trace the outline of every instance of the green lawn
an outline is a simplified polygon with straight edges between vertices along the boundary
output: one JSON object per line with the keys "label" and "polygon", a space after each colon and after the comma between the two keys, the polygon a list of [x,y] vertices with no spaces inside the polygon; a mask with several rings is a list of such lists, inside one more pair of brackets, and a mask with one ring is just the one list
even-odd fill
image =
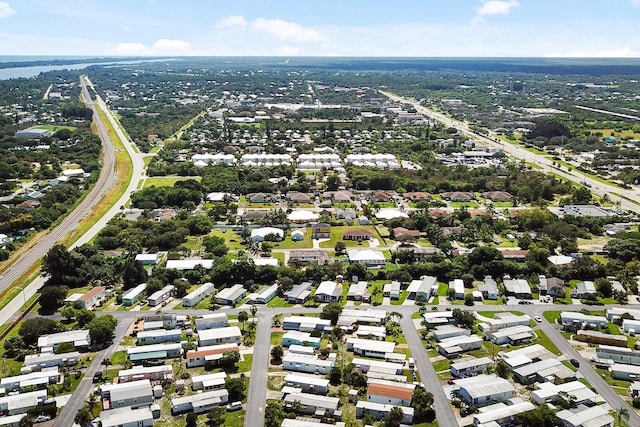
{"label": "green lawn", "polygon": [[284,240],[275,244],[273,249],[295,249],[312,248],[313,246],[311,236],[311,232],[310,228],[301,229],[300,230],[304,231],[304,235],[303,239],[299,241],[295,241],[291,240],[291,232],[299,229],[297,228],[295,229],[291,228],[287,236],[285,236]]}
{"label": "green lawn", "polygon": [[330,241],[320,242],[320,248],[334,248],[336,243],[339,241],[343,242],[347,248],[356,247],[368,248],[369,246],[368,241],[360,242],[349,240],[343,240],[343,234],[349,230],[360,229],[368,230],[374,233],[374,239],[377,235],[375,228],[372,226],[332,226],[330,233]]}
{"label": "green lawn", "polygon": [[540,330],[536,330],[535,335],[537,336],[537,340],[533,340],[532,342],[541,344],[544,347],[548,350],[557,355],[561,354],[560,350],[557,347],[549,338],[546,334]]}
{"label": "green lawn", "polygon": [[176,182],[189,180],[193,180],[200,181],[202,177],[184,177],[166,176],[164,177],[150,177],[145,180],[144,185],[145,188],[153,186],[159,187],[166,186],[174,186]]}

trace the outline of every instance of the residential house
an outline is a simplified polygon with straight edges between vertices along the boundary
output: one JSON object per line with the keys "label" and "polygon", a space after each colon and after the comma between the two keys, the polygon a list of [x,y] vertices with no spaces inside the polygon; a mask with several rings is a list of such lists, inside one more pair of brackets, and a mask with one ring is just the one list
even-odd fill
{"label": "residential house", "polygon": [[385,341],[361,339],[357,338],[347,338],[346,342],[348,351],[351,351],[360,356],[376,358],[386,359],[387,354],[394,352],[395,347],[395,343]]}
{"label": "residential house", "polygon": [[153,266],[158,265],[162,257],[162,253],[158,252],[159,253],[145,253],[137,254],[135,258],[135,260],[140,262],[144,266]]}
{"label": "residential house", "polygon": [[621,347],[628,347],[628,341],[627,336],[622,335],[618,335],[603,333],[599,331],[585,330],[578,330],[576,336],[578,341],[586,342],[592,344],[601,344],[614,346]]}
{"label": "residential house", "polygon": [[286,394],[283,399],[285,408],[301,414],[307,414],[322,418],[327,417],[332,418],[337,410],[340,403],[340,399],[336,397],[323,396],[301,392]]}
{"label": "residential house", "polygon": [[366,265],[368,267],[382,267],[386,266],[386,259],[384,253],[380,251],[369,249],[360,250],[354,249],[349,249],[347,253],[350,263],[358,263]]}
{"label": "residential house", "polygon": [[310,373],[314,374],[325,375],[329,373],[331,369],[335,364],[334,360],[328,359],[321,359],[314,355],[309,355],[289,352],[284,355],[282,362],[282,367],[284,370]]}
{"label": "residential house", "polygon": [[488,331],[482,334],[484,337],[496,345],[505,345],[503,344],[518,345],[530,341],[534,331],[528,326],[519,325],[501,329],[494,331]]}
{"label": "residential house", "polygon": [[130,369],[120,370],[117,375],[118,383],[122,383],[147,379],[151,381],[169,381],[173,379],[173,369],[171,365],[161,365],[157,366],[152,366],[148,367],[140,366],[136,366]]}
{"label": "residential house", "polygon": [[304,231],[299,229],[291,232],[291,240],[294,241],[300,241],[304,240]]}
{"label": "residential house", "polygon": [[75,301],[74,305],[78,305],[84,309],[91,309],[100,303],[102,299],[106,296],[107,292],[106,288],[102,286],[96,286],[84,294],[79,298]]}
{"label": "residential house", "polygon": [[518,415],[535,409],[535,406],[529,402],[524,401],[520,401],[509,405],[501,402],[482,408],[482,411],[473,416],[473,425],[476,426],[496,426],[494,427],[513,425],[514,422],[518,423]]}
{"label": "residential house", "polygon": [[323,193],[323,200],[329,200],[334,203],[350,203],[353,199],[353,194],[349,191],[339,190],[341,191],[330,191]]}
{"label": "residential house", "polygon": [[331,227],[329,224],[325,223],[316,223],[311,226],[312,235],[312,239],[326,239],[330,238],[330,233]]}
{"label": "residential house", "polygon": [[150,365],[156,363],[164,364],[164,361],[169,358],[178,358],[182,356],[182,347],[180,343],[168,343],[164,344],[158,344],[135,347],[127,349],[127,358],[134,364]]}
{"label": "residential house", "polygon": [[599,345],[596,349],[596,357],[599,359],[606,359],[611,360],[615,363],[640,366],[640,353],[629,348],[623,348],[605,345]]}
{"label": "residential house", "polygon": [[368,302],[371,298],[371,294],[367,290],[368,284],[365,280],[350,284],[347,295],[347,300],[360,301]]}
{"label": "residential house", "polygon": [[284,379],[286,385],[299,388],[303,391],[301,392],[325,395],[329,392],[329,380],[315,375],[297,374],[293,373],[291,374],[287,374]]}
{"label": "residential house", "polygon": [[259,193],[250,193],[245,196],[246,200],[250,203],[259,203],[264,204],[273,202],[273,197],[271,194],[258,192]]}
{"label": "residential house", "polygon": [[455,280],[449,282],[449,289],[453,289],[454,291],[454,295],[455,299],[464,299],[464,292],[465,294],[464,287],[464,283],[462,279],[453,279]]}
{"label": "residential house", "polygon": [[101,427],[152,427],[154,422],[153,414],[150,407],[142,407],[134,409],[126,407],[116,409],[101,411],[99,417]]}
{"label": "residential house", "polygon": [[247,291],[242,284],[236,284],[231,287],[222,289],[216,294],[215,299],[219,304],[224,305],[233,306],[246,297]]}
{"label": "residential house", "polygon": [[368,324],[381,325],[387,320],[386,310],[344,308],[339,316],[337,323],[338,326],[345,327],[355,324]]}
{"label": "residential house", "polygon": [[394,239],[400,241],[408,239],[418,239],[420,236],[420,231],[413,229],[409,229],[402,227],[394,227],[392,231]]}
{"label": "residential house", "polygon": [[226,327],[228,326],[228,317],[226,313],[213,313],[200,316],[195,319],[195,326],[197,331],[208,329],[212,329]]}
{"label": "residential house", "polygon": [[614,418],[610,415],[606,405],[598,405],[590,407],[579,405],[578,408],[572,409],[565,409],[556,413],[556,416],[560,424],[564,427],[614,427]]}
{"label": "residential house", "polygon": [[372,239],[374,234],[372,231],[364,229],[350,229],[343,234],[343,240],[362,241],[367,241]]}
{"label": "residential house", "polygon": [[219,360],[223,357],[224,353],[231,352],[240,352],[238,345],[234,343],[228,343],[226,344],[221,344],[210,346],[199,347],[195,350],[191,350],[187,351],[186,360],[186,364],[187,368],[198,367],[204,367],[207,363],[214,366],[218,364]]}
{"label": "residential house", "polygon": [[434,331],[433,335],[437,342],[447,339],[460,336],[471,336],[471,330],[469,329],[459,327],[455,325],[448,325],[437,326]]}
{"label": "residential house", "polygon": [[147,298],[148,304],[151,307],[155,307],[160,305],[166,302],[170,298],[174,295],[175,291],[175,287],[172,285],[166,285],[161,289],[155,292]]}
{"label": "residential house", "polygon": [[289,256],[289,260],[295,260],[299,261],[303,263],[309,263],[322,264],[326,261],[329,262],[333,260],[333,257],[329,256],[326,250],[313,249],[315,250],[291,250]]}
{"label": "residential house", "polygon": [[199,391],[201,390],[206,391],[220,389],[224,388],[227,375],[224,371],[210,374],[192,376],[192,391]]}
{"label": "residential house", "polygon": [[498,287],[494,279],[489,276],[485,276],[483,284],[478,286],[478,290],[482,293],[484,299],[491,300],[497,300],[499,295]]}
{"label": "residential house", "polygon": [[462,398],[472,405],[483,405],[492,402],[498,402],[507,400],[516,396],[516,392],[514,388],[508,380],[499,377],[495,375],[479,375],[477,376],[454,380],[454,384],[460,390],[460,394]]}
{"label": "residential house", "polygon": [[320,348],[321,338],[319,337],[313,337],[310,333],[291,330],[293,331],[287,331],[282,337],[282,347],[288,347],[292,345],[298,345],[312,347],[316,349]]}
{"label": "residential house", "polygon": [[306,203],[313,203],[315,196],[311,193],[303,193],[295,191],[288,191],[285,196],[286,200],[293,203],[297,203],[301,204]]}
{"label": "residential house", "polygon": [[286,298],[287,302],[295,304],[303,304],[310,297],[312,284],[311,282],[305,282],[293,286],[292,289],[284,293],[284,297]]}
{"label": "residential house", "polygon": [[273,227],[262,227],[260,228],[256,228],[251,230],[251,237],[252,241],[257,242],[261,242],[265,240],[278,242],[282,241],[285,232],[281,229]]}
{"label": "residential house", "polygon": [[438,352],[442,355],[448,358],[454,358],[460,356],[461,353],[478,349],[482,347],[483,339],[476,335],[469,336],[460,336],[446,339],[438,343]]}
{"label": "residential house", "polygon": [[314,295],[316,301],[321,302],[337,302],[341,299],[342,293],[342,286],[332,281],[323,281],[318,286]]}
{"label": "residential house", "polygon": [[141,296],[143,296],[146,289],[146,283],[142,283],[133,288],[126,291],[122,296],[122,306],[131,306],[135,304],[139,301]]}
{"label": "residential house", "polygon": [[31,392],[18,394],[14,394],[0,397],[0,412],[9,415],[21,414],[25,413],[30,409],[43,405],[47,397],[47,390],[45,389]]}
{"label": "residential house", "polygon": [[374,379],[376,380],[369,380],[366,394],[367,398],[367,402],[370,402],[400,406],[410,406],[415,386],[414,384],[403,383],[399,383],[388,381]]}
{"label": "residential house", "polygon": [[184,271],[185,270],[193,270],[197,268],[203,268],[209,271],[213,266],[214,260],[210,259],[182,259],[178,260],[168,260],[166,264],[166,269],[172,269]]}
{"label": "residential house", "polygon": [[215,286],[212,282],[208,282],[198,287],[196,290],[191,292],[183,298],[182,303],[183,307],[195,307],[198,303],[202,301],[215,292]]}
{"label": "residential house", "polygon": [[597,393],[593,392],[587,385],[579,381],[571,381],[566,383],[556,384],[545,382],[537,384],[538,389],[531,392],[532,401],[538,405],[545,403],[555,403],[562,394],[566,394],[569,398],[577,404],[587,404],[591,406],[597,402],[599,397]]}
{"label": "residential house", "polygon": [[440,194],[442,199],[453,202],[468,202],[473,201],[474,197],[473,193],[469,192],[454,191],[452,192],[445,192]]}
{"label": "residential house", "polygon": [[575,372],[554,358],[551,358],[542,360],[513,369],[513,377],[519,382],[523,384],[531,384],[535,382],[551,382],[556,384],[575,379]]}
{"label": "residential house", "polygon": [[531,317],[527,315],[517,315],[509,312],[499,313],[495,313],[493,318],[486,318],[483,322],[478,325],[479,329],[484,333],[496,331],[517,326],[530,326]]}
{"label": "residential house", "polygon": [[188,412],[193,412],[197,414],[210,412],[213,409],[225,405],[228,401],[228,392],[225,388],[217,390],[212,390],[187,396],[174,398],[171,399],[171,411],[172,415],[175,415]]}
{"label": "residential house", "polygon": [[503,191],[488,191],[490,192],[485,192],[482,194],[484,198],[493,202],[507,202],[513,199],[513,197],[510,193]]}
{"label": "residential house", "polygon": [[629,381],[633,381],[640,377],[640,366],[636,365],[613,363],[608,368],[612,378],[620,380]]}
{"label": "residential house", "polygon": [[46,389],[49,385],[58,383],[60,379],[60,374],[57,367],[46,370],[28,373],[15,376],[11,376],[0,379],[0,388],[4,390],[5,393],[18,392],[33,388],[38,389]]}
{"label": "residential house", "polygon": [[386,327],[382,326],[358,325],[358,326],[354,333],[357,338],[371,340],[371,339],[383,341],[386,337]]}
{"label": "residential house", "polygon": [[460,378],[472,376],[479,374],[483,372],[490,366],[494,364],[493,360],[488,357],[483,357],[479,358],[472,358],[461,360],[450,365],[450,369],[452,376]]}
{"label": "residential house", "polygon": [[283,330],[292,330],[305,331],[318,330],[323,331],[331,329],[331,323],[329,319],[322,319],[318,317],[304,316],[289,316],[283,319]]}
{"label": "residential house", "polygon": [[389,193],[385,192],[376,192],[371,195],[371,201],[374,202],[379,202],[381,203],[388,202],[392,201],[393,197],[393,195]]}
{"label": "residential house", "polygon": [[408,298],[413,300],[420,301],[428,301],[431,296],[437,295],[437,292],[439,285],[436,277],[430,276],[423,276],[418,280],[413,280],[407,288],[407,292],[409,293]]}
{"label": "residential house", "polygon": [[412,202],[425,201],[429,201],[431,198],[431,194],[427,192],[408,192],[403,195],[404,199],[408,200]]}
{"label": "residential house", "polygon": [[278,283],[275,283],[270,286],[268,286],[260,291],[261,292],[256,293],[254,298],[250,298],[250,300],[257,304],[266,304],[278,295],[279,289]]}
{"label": "residential house", "polygon": [[560,312],[560,320],[563,325],[567,325],[576,324],[583,326],[587,325],[602,328],[606,327],[607,323],[607,318],[602,316],[585,315],[585,314],[578,312],[565,312]]}
{"label": "residential house", "polygon": [[100,391],[104,404],[105,410],[116,408],[128,407],[135,408],[147,406],[151,405],[154,401],[151,382],[147,379],[129,382],[114,384],[105,384],[100,387]]}
{"label": "residential house", "polygon": [[507,296],[512,296],[521,299],[531,299],[531,289],[527,281],[523,279],[505,279],[503,282],[505,288],[505,292]]}
{"label": "residential house", "polygon": [[158,330],[142,331],[137,333],[136,345],[147,344],[155,344],[169,342],[176,342],[182,339],[182,329],[165,330],[167,329],[156,329]]}
{"label": "residential house", "polygon": [[62,353],[58,354],[52,353],[47,353],[31,354],[25,355],[24,360],[23,367],[28,369],[32,372],[46,368],[66,366],[72,366],[79,363],[79,352],[71,352],[67,353]]}
{"label": "residential house", "polygon": [[390,283],[384,284],[383,289],[383,297],[387,297],[391,299],[392,300],[396,300],[400,299],[401,291],[401,283],[398,281],[393,281]]}
{"label": "residential house", "polygon": [[571,289],[571,296],[578,298],[586,298],[590,296],[595,296],[597,294],[594,282],[590,281],[584,281],[582,282],[578,282],[575,289]]}
{"label": "residential house", "polygon": [[538,287],[540,295],[548,295],[554,297],[560,297],[564,298],[565,294],[564,281],[561,279],[555,277],[547,278],[543,275],[539,275],[539,283]]}
{"label": "residential house", "polygon": [[91,340],[89,330],[72,330],[53,334],[39,336],[37,344],[40,353],[55,352],[59,345],[63,343],[72,343],[76,349],[83,348],[88,348],[91,344]]}
{"label": "residential house", "polygon": [[236,326],[230,326],[232,327],[227,327],[211,329],[207,329],[198,331],[198,338],[199,336],[198,345],[200,347],[222,343],[232,343],[241,344],[242,340],[242,335],[240,329]]}
{"label": "residential house", "polygon": [[[397,405],[386,404],[364,401],[358,401],[356,405],[356,417],[361,418],[366,414],[371,414],[378,420],[383,419],[388,416],[391,411]],[[402,410],[404,417],[401,422],[409,425],[413,423],[414,408],[407,406],[398,406]]]}
{"label": "residential house", "polygon": [[437,326],[446,325],[454,322],[452,311],[446,311],[442,312],[438,311],[432,311],[430,312],[426,312],[422,314],[422,318],[428,329],[431,329]]}

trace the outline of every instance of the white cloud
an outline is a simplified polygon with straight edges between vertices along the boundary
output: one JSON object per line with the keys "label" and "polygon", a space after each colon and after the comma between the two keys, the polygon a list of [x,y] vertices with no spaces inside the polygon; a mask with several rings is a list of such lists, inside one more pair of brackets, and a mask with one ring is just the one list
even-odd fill
{"label": "white cloud", "polygon": [[255,30],[263,31],[281,40],[293,40],[302,42],[317,41],[322,41],[328,39],[325,35],[313,28],[305,27],[295,23],[286,21],[279,19],[268,19],[260,18],[253,21],[252,26]]}
{"label": "white cloud", "polygon": [[297,55],[300,53],[300,49],[298,47],[292,46],[281,46],[278,50],[278,55],[285,56],[292,56]]}
{"label": "white cloud", "polygon": [[119,43],[112,50],[113,54],[120,55],[152,55],[153,51],[148,47],[141,43]]}
{"label": "white cloud", "polygon": [[481,17],[499,14],[505,15],[509,13],[511,8],[518,6],[520,4],[515,0],[490,0],[488,1],[484,0],[480,7],[476,9],[477,17]]}
{"label": "white cloud", "polygon": [[237,16],[229,16],[222,19],[215,25],[215,28],[220,29],[235,27],[245,28],[248,23],[243,16],[235,15]]}
{"label": "white cloud", "polygon": [[188,42],[181,40],[160,39],[153,45],[153,49],[159,51],[166,53],[166,52],[179,53],[183,53],[187,52],[191,50],[191,46]]}
{"label": "white cloud", "polygon": [[15,14],[17,12],[13,9],[12,9],[10,4],[6,2],[0,1],[0,18],[4,18]]}

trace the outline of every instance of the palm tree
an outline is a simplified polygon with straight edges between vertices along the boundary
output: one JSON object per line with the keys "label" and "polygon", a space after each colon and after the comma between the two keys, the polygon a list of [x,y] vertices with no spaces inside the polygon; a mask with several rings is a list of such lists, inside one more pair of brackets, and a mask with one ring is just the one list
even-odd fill
{"label": "palm tree", "polygon": [[242,322],[243,331],[244,333],[245,327],[245,323],[248,319],[249,317],[247,312],[246,311],[242,311],[238,313],[238,315],[237,320],[241,322]]}
{"label": "palm tree", "polygon": [[254,303],[252,306],[251,304],[250,310],[252,317],[252,322],[255,322],[255,316],[258,310],[257,306]]}
{"label": "palm tree", "polygon": [[629,411],[626,407],[622,406],[616,411],[617,422],[617,426],[621,427],[622,426],[622,422],[623,418],[626,422],[628,420],[630,416]]}

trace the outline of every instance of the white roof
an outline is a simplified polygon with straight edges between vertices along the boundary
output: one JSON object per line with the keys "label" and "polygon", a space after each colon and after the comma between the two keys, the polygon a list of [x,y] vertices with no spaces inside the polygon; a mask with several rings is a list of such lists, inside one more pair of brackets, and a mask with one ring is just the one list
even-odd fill
{"label": "white roof", "polygon": [[486,365],[493,364],[493,362],[490,358],[486,357],[482,357],[480,358],[473,358],[456,362],[451,364],[451,368],[459,371],[465,369],[480,366]]}
{"label": "white roof", "polygon": [[319,284],[319,285],[316,290],[315,294],[318,295],[333,295],[335,291],[337,286],[336,282],[330,281],[324,281]]}
{"label": "white roof", "polygon": [[287,215],[287,219],[291,221],[308,221],[315,220],[319,219],[319,215],[311,211],[305,210],[295,210]]}
{"label": "white roof", "polygon": [[316,386],[327,387],[329,384],[329,380],[319,376],[313,375],[307,375],[295,373],[287,374],[284,379],[286,383],[294,383],[307,384]]}
{"label": "white roof", "polygon": [[346,342],[351,345],[355,348],[361,349],[365,351],[371,351],[389,353],[393,353],[395,348],[395,343],[393,342],[355,338],[348,338]]}
{"label": "white roof", "polygon": [[306,316],[299,316],[294,315],[285,317],[282,322],[298,323],[306,325],[320,325],[326,327],[331,325],[331,321],[328,319],[322,319],[318,317]]}
{"label": "white roof", "polygon": [[146,379],[142,380],[116,384],[106,384],[101,387],[102,392],[109,391],[111,401],[125,400],[131,398],[146,396],[152,396],[152,389],[150,380]]}
{"label": "white roof", "polygon": [[240,328],[236,326],[232,326],[228,327],[218,328],[202,330],[198,332],[199,340],[204,341],[220,339],[236,337],[240,337],[241,333]]}
{"label": "white roof", "polygon": [[213,266],[213,260],[209,259],[200,259],[198,260],[168,260],[166,265],[166,269],[186,270],[190,270],[194,269],[199,265],[206,269],[211,269]]}
{"label": "white roof", "polygon": [[175,337],[182,337],[182,329],[174,329],[170,330],[162,329],[154,329],[152,330],[147,330],[141,331],[137,333],[137,338],[143,340],[146,338]]}
{"label": "white roof", "polygon": [[136,354],[154,352],[158,351],[162,351],[181,350],[181,343],[163,343],[157,344],[147,345],[129,348],[127,350],[128,355]]}
{"label": "white roof", "polygon": [[354,249],[352,250],[348,250],[347,253],[350,261],[385,261],[385,256],[383,252],[369,249],[359,250]]}
{"label": "white roof", "polygon": [[119,408],[100,412],[100,418],[102,427],[115,427],[123,425],[128,425],[131,423],[141,422],[145,420],[153,420],[152,412],[149,407],[143,407],[135,409],[131,409],[129,406],[124,408]]}
{"label": "white roof", "polygon": [[159,258],[160,254],[161,253],[141,253],[136,255],[135,260],[140,261],[155,261]]}
{"label": "white roof", "polygon": [[465,389],[468,394],[472,399],[490,395],[498,395],[507,392],[516,391],[509,381],[494,375],[478,375],[478,376],[454,380],[454,383],[463,389]]}
{"label": "white roof", "polygon": [[595,406],[581,410],[562,410],[555,414],[559,419],[565,421],[566,424],[578,427],[602,427],[612,425],[614,421],[613,417],[609,415],[608,411],[604,406],[608,405],[602,405],[600,406]]}
{"label": "white roof", "polygon": [[396,209],[381,209],[375,214],[376,218],[384,220],[389,219],[397,218],[400,217],[404,218],[408,218],[407,214]]}
{"label": "white roof", "polygon": [[505,405],[493,410],[474,415],[474,421],[477,425],[512,417],[515,415],[535,409],[535,407],[532,403],[524,401],[526,402],[521,402],[511,405]]}
{"label": "white roof", "polygon": [[89,330],[71,330],[67,331],[53,334],[40,336],[38,339],[38,347],[50,347],[61,343],[68,342],[86,342],[90,341]]}
{"label": "white roof", "polygon": [[145,290],[147,285],[146,283],[143,283],[138,285],[134,288],[132,288],[125,292],[122,297],[124,299],[131,299],[136,297],[140,295]]}
{"label": "white roof", "polygon": [[269,235],[276,235],[280,237],[278,238],[283,238],[284,234],[283,230],[278,228],[272,227],[261,227],[263,228],[258,228],[251,230],[251,238],[258,236],[263,238]]}

